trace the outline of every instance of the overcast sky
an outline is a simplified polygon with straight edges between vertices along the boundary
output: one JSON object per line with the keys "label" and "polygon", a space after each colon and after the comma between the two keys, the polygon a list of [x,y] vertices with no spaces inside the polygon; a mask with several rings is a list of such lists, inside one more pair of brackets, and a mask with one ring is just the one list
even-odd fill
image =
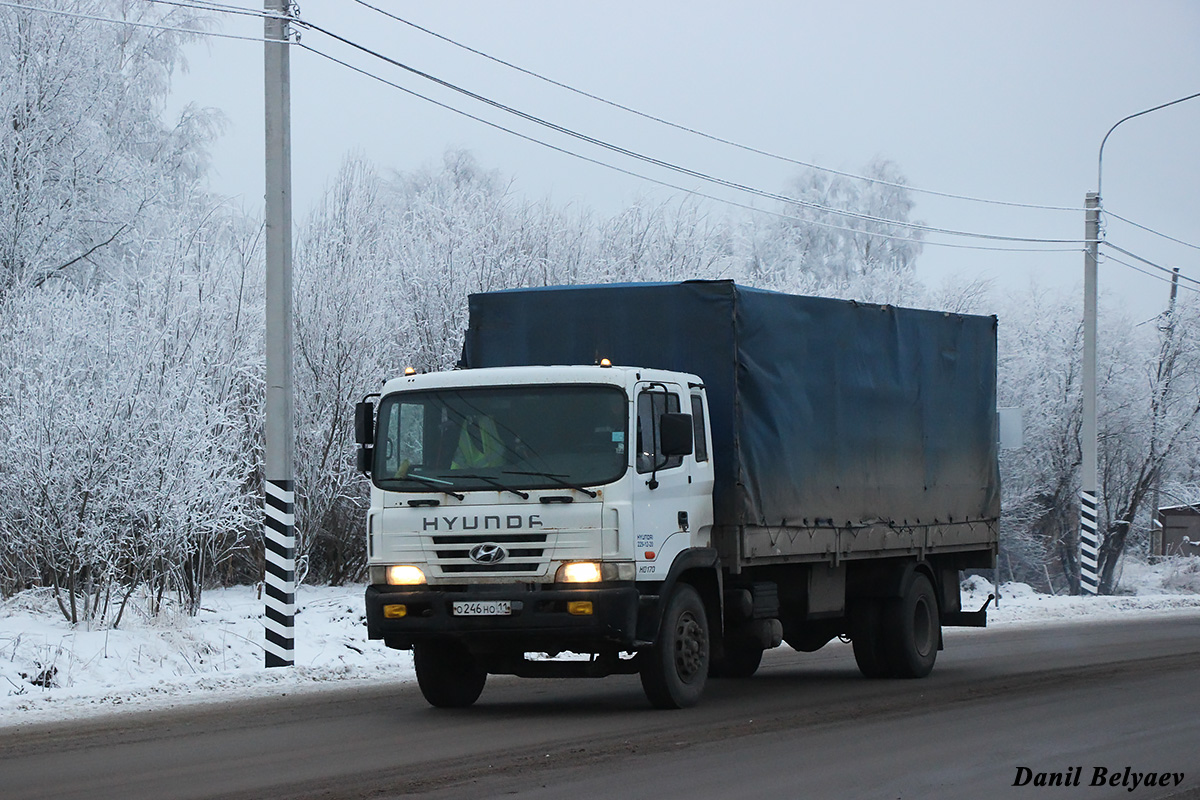
{"label": "overcast sky", "polygon": [[[705,2],[410,2],[368,1],[439,34],[579,89],[695,129],[773,153],[857,173],[878,156],[895,162],[913,187],[989,199],[1081,209],[1085,192],[1097,189],[1097,151],[1107,129],[1129,114],[1200,91],[1200,4],[1191,0],[1056,2]],[[466,148],[485,166],[512,178],[517,193],[614,212],[636,200],[680,194],[516,138],[396,90],[305,50],[292,49],[291,70],[294,213],[299,225],[348,152],[358,152],[383,169],[407,170],[438,163],[446,148]],[[664,127],[517,73],[347,0],[302,0],[300,17],[424,71],[537,116],[633,150],[770,192],[780,192],[800,168]],[[1104,152],[1103,195],[1105,209],[1178,239],[1200,245],[1200,98],[1123,123],[1110,138]],[[262,46],[251,42],[210,40],[189,50],[190,72],[175,79],[175,102],[219,107],[231,123],[215,152],[214,190],[239,197],[248,209],[261,209],[263,189]],[[761,206],[773,205],[603,152],[480,105],[308,30],[302,42],[411,89],[553,144],[675,184]],[[928,245],[920,260],[920,275],[933,284],[952,274],[996,279],[1002,284],[1081,285],[1082,253],[1002,253]],[[1011,236],[1078,240],[1083,234],[1083,211],[1026,210],[918,194],[914,218],[936,227]],[[1107,240],[1161,265],[1177,266],[1200,280],[1200,252],[1109,218]],[[1168,285],[1109,260],[1101,266],[1101,291],[1142,316],[1165,305]],[[223,16],[216,30],[261,36],[258,20]],[[995,245],[970,238],[929,237],[958,244]]]}

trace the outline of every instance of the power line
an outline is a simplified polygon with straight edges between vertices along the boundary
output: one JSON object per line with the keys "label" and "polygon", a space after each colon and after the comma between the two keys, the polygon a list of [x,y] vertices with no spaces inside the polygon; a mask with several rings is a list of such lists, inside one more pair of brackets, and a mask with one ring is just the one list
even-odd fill
{"label": "power line", "polygon": [[219,38],[248,41],[260,43],[268,41],[261,38],[215,32],[192,28],[178,28],[134,21],[117,19],[68,11],[59,9],[53,9],[0,0],[0,7],[9,8],[24,11],[34,11],[51,15],[119,25],[140,28]]}
{"label": "power line", "polygon": [[1113,244],[1103,239],[1100,243],[1144,264],[1159,270],[1169,275],[1173,275],[1178,274],[1180,279],[1200,286],[1200,280],[1188,276],[1181,273],[1177,273],[1172,269],[1145,258],[1137,254]]}
{"label": "power line", "polygon": [[243,8],[238,6],[232,6],[204,0],[195,0],[195,2],[186,2],[182,0],[143,0],[147,2],[158,4],[227,14],[250,16],[265,19],[285,19],[290,21],[292,17],[264,10]]}
{"label": "power line", "polygon": [[960,244],[917,239],[821,222],[758,207],[688,188],[652,177],[594,158],[584,155],[520,132],[434,99],[303,43],[298,43],[298,47],[374,80],[463,117],[565,155],[676,191],[735,207],[791,221],[878,238],[922,245],[982,251],[1040,253],[1079,252],[1081,248],[1024,248]]}
{"label": "power line", "polygon": [[[907,228],[917,231],[991,240],[1046,244],[1078,244],[1078,240],[1012,237],[939,228],[829,207],[816,203],[763,191],[637,153],[554,124],[456,86],[376,52],[314,24],[289,16],[292,22],[319,32],[403,69],[492,106],[610,150],[686,175],[781,202],[880,224]],[[972,246],[922,240],[867,231],[769,211],[682,187],[574,153],[492,123],[384,80],[388,84],[420,98],[530,141],[665,187],[746,209],[821,227],[892,240],[968,249],[1016,252],[1069,252],[1076,248],[1025,248]],[[0,0],[0,6],[119,25],[260,43],[267,41],[261,38],[219,33],[191,28],[178,28],[8,2]],[[174,0],[148,0],[158,3],[202,10],[276,18],[280,16],[213,3],[202,5]],[[383,79],[309,47],[304,48],[374,78]]]}
{"label": "power line", "polygon": [[748,152],[807,168],[888,187],[905,189],[916,193],[989,204],[1032,209],[1078,212],[1084,210],[1079,207],[1043,205],[990,199],[927,189],[839,170],[800,160],[743,144],[656,116],[588,92],[548,77],[465,44],[373,5],[363,0],[353,0],[360,5],[454,46],[521,73],[578,95],[675,129]]}
{"label": "power line", "polygon": [[[1158,273],[1149,271],[1130,263],[1111,255],[1104,255],[1105,261],[1111,261],[1120,264],[1155,280],[1169,284],[1173,284],[1173,280]],[[1200,294],[1200,288],[1191,286],[1184,284],[1177,284],[1180,288]]]}
{"label": "power line", "polygon": [[[1002,236],[944,229],[864,214],[763,191],[712,176],[622,148],[554,124],[456,86],[376,52],[314,24],[292,17],[286,17],[295,23],[317,31],[412,73],[500,109],[602,147],[687,175],[785,203],[886,225],[891,225],[925,232],[1006,241],[1073,244],[1078,240],[1040,239]],[[1073,252],[1077,248],[1023,248],[970,246],[902,237],[832,224],[762,209],[682,187],[609,164],[516,132],[414,92],[310,47],[302,45],[307,50],[432,103],[540,145],[668,188],[749,210],[820,227],[903,242],[968,249],[1013,252]],[[176,28],[9,2],[0,0],[0,6],[119,25],[248,41],[263,42],[260,38],[218,33],[188,28]],[[287,16],[212,3],[191,3],[180,0],[146,0],[153,3],[217,12],[276,18]]]}
{"label": "power line", "polygon": [[[1007,252],[1075,252],[1078,248],[1025,248],[969,245],[916,239],[826,223],[760,208],[663,181],[576,153],[494,123],[415,92],[306,45],[299,45],[311,52],[426,101],[531,142],[609,169],[674,190],[744,209],[814,226],[895,241],[959,249]],[[0,0],[0,6],[119,25],[262,43],[265,39],[186,28],[176,28],[9,2]],[[767,196],[788,203],[851,216],[883,224],[984,238],[1041,243],[1074,243],[1074,240],[1030,240],[950,231],[833,209],[787,197],[762,193]],[[291,21],[343,41],[391,63],[401,64],[308,23],[293,17]],[[215,11],[247,11],[213,3],[208,7],[167,0],[149,1]],[[253,14],[275,18],[279,15]]]}
{"label": "power line", "polygon": [[489,98],[413,67],[308,21],[297,19],[296,24],[306,27],[431,82],[497,109],[563,134],[628,157],[694,178],[765,198],[842,216],[930,233],[988,240],[1044,244],[1082,244],[1082,240],[1009,236],[948,229],[879,217],[859,212],[835,208],[797,198],[777,194],[718,177],[631,150],[557,124]]}
{"label": "power line", "polygon": [[1195,249],[1200,250],[1200,245],[1195,244],[1173,237],[1124,217],[1102,208],[1102,213],[1112,217],[1135,227],[1173,242]]}

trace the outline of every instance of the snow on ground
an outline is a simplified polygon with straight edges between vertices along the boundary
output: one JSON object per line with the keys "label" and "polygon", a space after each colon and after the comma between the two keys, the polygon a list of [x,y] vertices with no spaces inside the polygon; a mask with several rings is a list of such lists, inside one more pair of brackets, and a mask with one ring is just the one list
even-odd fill
{"label": "snow on ground", "polygon": [[[338,686],[413,681],[412,656],[366,640],[362,586],[334,587],[301,586],[297,593],[297,644],[295,669],[266,669],[263,665],[263,604],[254,586],[207,591],[195,618],[171,610],[150,619],[133,603],[118,629],[91,629],[66,623],[48,589],[27,591],[0,603],[0,727],[132,710],[165,708],[185,703],[216,702],[245,697],[279,695]],[[1128,561],[1122,579],[1122,594],[1103,598],[1041,595],[1022,583],[1003,584],[1000,605],[989,608],[989,625],[1002,626],[1051,622],[1070,623],[1135,614],[1200,613],[1200,558],[1183,558],[1152,565]],[[975,576],[964,581],[963,606],[971,611],[981,606],[993,588],[988,581]]]}
{"label": "snow on ground", "polygon": [[163,708],[186,702],[216,702],[248,696],[267,696],[350,684],[413,679],[412,655],[366,640],[363,585],[335,588],[304,585],[297,592],[295,668],[267,670],[263,665],[263,602],[254,586],[209,590],[202,595],[202,609],[194,618],[169,610],[154,620],[128,611],[117,630],[68,625],[48,589],[27,591],[0,604],[0,726],[67,718],[124,710]]}

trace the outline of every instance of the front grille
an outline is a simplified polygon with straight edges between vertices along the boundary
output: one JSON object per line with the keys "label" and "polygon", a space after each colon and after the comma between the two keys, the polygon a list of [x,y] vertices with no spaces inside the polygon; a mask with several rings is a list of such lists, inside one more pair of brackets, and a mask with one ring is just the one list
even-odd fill
{"label": "front grille", "polygon": [[[548,563],[547,544],[548,534],[531,532],[527,533],[503,533],[438,534],[429,537],[435,557],[434,564],[445,574],[468,575],[481,575],[509,573],[543,574]],[[489,564],[475,562],[470,557],[470,552],[476,545],[489,543],[503,546],[507,554],[503,561]],[[523,547],[515,547],[511,545],[528,545]]]}
{"label": "front grille", "polygon": [[499,564],[477,564],[473,562],[469,564],[454,564],[440,565],[443,573],[452,574],[475,573],[473,574],[535,571],[540,567],[535,563],[518,563],[505,561]]}
{"label": "front grille", "polygon": [[478,543],[490,542],[499,544],[519,542],[544,543],[548,535],[544,533],[519,533],[515,534],[498,534],[486,535],[480,534],[458,535],[436,535],[431,538],[435,545],[452,545],[467,544],[471,546]]}
{"label": "front grille", "polygon": [[[543,552],[542,548],[535,549],[531,548],[514,549],[506,548],[508,558],[531,558],[535,559],[540,558]],[[444,559],[469,558],[470,548],[465,549],[437,550],[436,555],[438,559]]]}

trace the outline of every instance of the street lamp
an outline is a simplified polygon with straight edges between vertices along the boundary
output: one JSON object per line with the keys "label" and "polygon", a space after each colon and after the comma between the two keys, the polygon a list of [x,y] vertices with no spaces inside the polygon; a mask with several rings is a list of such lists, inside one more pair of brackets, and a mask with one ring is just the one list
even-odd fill
{"label": "street lamp", "polygon": [[1099,250],[1103,151],[1108,138],[1118,126],[1129,120],[1200,96],[1199,92],[1127,116],[1116,122],[1104,136],[1099,149],[1097,173],[1097,192],[1085,194],[1084,331],[1082,376],[1083,412],[1081,436],[1082,459],[1080,529],[1080,588],[1083,593],[1097,594],[1099,590],[1098,574],[1099,540],[1097,529],[1097,452],[1098,448],[1096,414],[1097,272]]}
{"label": "street lamp", "polygon": [[1177,99],[1130,115],[1123,118],[1113,125],[1106,134],[1102,141],[1099,149],[1097,187],[1096,194],[1098,198],[1102,192],[1102,163],[1104,147],[1108,138],[1118,126],[1131,119],[1174,105],[1193,99],[1200,97],[1200,91],[1188,96]]}

